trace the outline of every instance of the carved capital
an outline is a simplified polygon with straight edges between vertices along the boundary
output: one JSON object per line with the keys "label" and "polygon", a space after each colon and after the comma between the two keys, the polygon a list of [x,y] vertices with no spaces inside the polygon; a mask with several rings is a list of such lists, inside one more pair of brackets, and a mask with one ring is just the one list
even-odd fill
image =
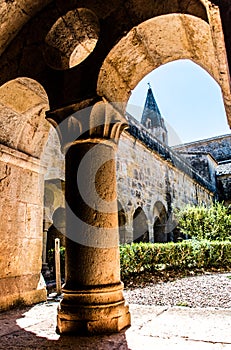
{"label": "carved capital", "polygon": [[61,108],[57,110],[47,112],[47,116],[46,118],[57,130],[61,143],[62,149],[81,142],[99,142],[103,140],[108,140],[114,144],[118,143],[121,132],[128,126],[127,120],[116,109],[113,105],[102,101],[91,104],[92,100],[87,100],[85,104],[76,104]]}

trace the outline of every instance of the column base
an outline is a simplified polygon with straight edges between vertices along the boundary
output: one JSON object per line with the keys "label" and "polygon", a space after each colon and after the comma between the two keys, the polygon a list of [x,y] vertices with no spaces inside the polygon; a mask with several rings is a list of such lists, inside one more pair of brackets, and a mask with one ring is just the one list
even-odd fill
{"label": "column base", "polygon": [[[117,333],[131,325],[131,321],[129,307],[125,305],[125,301],[122,295],[122,288],[115,288],[111,287],[107,288],[103,287],[101,288],[74,292],[64,290],[64,297],[58,309],[57,324],[57,333],[62,334],[87,335],[111,333]],[[116,295],[120,300],[116,301]]]}

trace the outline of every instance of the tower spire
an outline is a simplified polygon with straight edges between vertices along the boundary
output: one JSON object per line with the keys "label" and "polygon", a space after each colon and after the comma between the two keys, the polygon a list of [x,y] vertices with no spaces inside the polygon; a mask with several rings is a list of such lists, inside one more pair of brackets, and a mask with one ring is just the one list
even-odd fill
{"label": "tower spire", "polygon": [[148,89],[145,103],[143,111],[141,120],[141,124],[145,126],[148,130],[152,132],[156,138],[165,143],[167,143],[167,130],[165,126],[164,119],[162,118],[160,110],[154,97],[150,83],[148,83],[149,88]]}

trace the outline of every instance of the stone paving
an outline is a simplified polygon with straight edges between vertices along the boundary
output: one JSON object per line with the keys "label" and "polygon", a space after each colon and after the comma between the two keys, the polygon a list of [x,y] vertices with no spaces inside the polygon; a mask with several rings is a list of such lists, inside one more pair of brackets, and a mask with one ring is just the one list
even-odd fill
{"label": "stone paving", "polygon": [[57,350],[61,349],[80,350],[151,350],[155,349],[162,350],[177,350],[181,349],[188,350],[231,350],[231,309],[198,308],[153,306],[135,305],[130,305],[132,320],[132,325],[129,329],[118,334],[100,336],[88,337],[60,336],[55,332],[57,308],[58,302],[50,301],[30,307],[26,307],[2,313],[0,313],[0,349],[14,350],[41,349]]}

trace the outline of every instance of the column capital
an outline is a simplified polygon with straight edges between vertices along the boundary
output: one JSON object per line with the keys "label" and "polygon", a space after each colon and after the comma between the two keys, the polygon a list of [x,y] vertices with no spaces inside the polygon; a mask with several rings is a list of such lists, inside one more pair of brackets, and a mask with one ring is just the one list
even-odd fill
{"label": "column capital", "polygon": [[114,105],[103,101],[97,101],[90,99],[54,110],[48,111],[46,114],[46,118],[57,130],[60,139],[62,150],[76,144],[86,142],[100,142],[107,139],[112,144],[118,144],[120,135],[124,128],[128,127],[128,122],[116,108]]}

